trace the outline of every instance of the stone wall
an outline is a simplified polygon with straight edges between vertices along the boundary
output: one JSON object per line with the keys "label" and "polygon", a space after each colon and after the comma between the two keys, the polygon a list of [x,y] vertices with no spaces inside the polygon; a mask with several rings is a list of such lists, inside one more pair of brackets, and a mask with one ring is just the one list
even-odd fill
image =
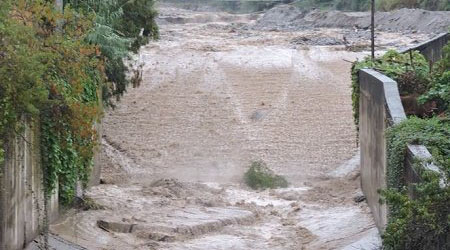
{"label": "stone wall", "polygon": [[[23,133],[12,138],[6,148],[5,161],[3,165],[0,169],[0,250],[15,250],[22,249],[40,233],[46,224],[55,221],[59,215],[58,196],[57,189],[48,201],[44,200],[43,174],[40,162],[40,146],[38,136],[38,127],[28,122],[29,126],[24,129]],[[97,153],[95,157],[95,162],[93,172],[90,183],[92,185],[98,184],[100,171],[99,166],[99,154]],[[100,130],[100,126],[96,127]]]}

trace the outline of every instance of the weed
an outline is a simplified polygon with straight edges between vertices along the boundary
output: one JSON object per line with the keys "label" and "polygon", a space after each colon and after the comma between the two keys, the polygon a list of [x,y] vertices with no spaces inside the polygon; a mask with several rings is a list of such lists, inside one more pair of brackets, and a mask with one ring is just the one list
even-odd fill
{"label": "weed", "polygon": [[283,177],[275,174],[272,170],[268,168],[265,162],[261,161],[253,161],[249,169],[245,174],[244,179],[245,179],[245,183],[253,189],[257,189],[276,188],[282,187],[284,188],[288,186],[287,180]]}

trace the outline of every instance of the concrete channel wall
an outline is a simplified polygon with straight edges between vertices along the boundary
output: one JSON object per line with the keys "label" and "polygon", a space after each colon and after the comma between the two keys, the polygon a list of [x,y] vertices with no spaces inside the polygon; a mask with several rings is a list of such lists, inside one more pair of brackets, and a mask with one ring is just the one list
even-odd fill
{"label": "concrete channel wall", "polygon": [[[58,195],[58,190],[45,202],[44,197],[43,174],[41,167],[40,148],[38,136],[38,126],[29,122],[25,122],[28,124],[22,133],[10,139],[9,143],[5,148],[5,162],[0,168],[0,250],[17,250],[22,249],[40,233],[46,224],[50,223],[56,220],[59,216]],[[99,180],[99,154],[95,155],[95,165],[90,184],[98,184]]]}
{"label": "concrete channel wall", "polygon": [[[360,94],[360,120],[359,124],[361,159],[360,161],[361,171],[361,185],[374,218],[378,229],[383,232],[387,223],[388,211],[386,205],[379,202],[380,198],[378,191],[386,188],[387,154],[387,147],[385,135],[386,129],[407,119],[401,101],[397,84],[394,80],[380,73],[370,69],[364,69],[359,72]],[[416,159],[430,159],[431,155],[424,145],[407,145],[407,153],[404,162],[405,176],[403,176],[406,185],[410,187],[415,183],[421,182],[420,176],[413,166]],[[424,164],[421,168],[433,171],[439,172],[438,168],[432,164]],[[409,190],[410,197],[414,197],[414,192],[411,187]]]}
{"label": "concrete channel wall", "polygon": [[[360,137],[361,161],[361,185],[375,220],[378,229],[383,232],[387,223],[388,212],[385,204],[380,204],[378,190],[386,188],[387,153],[387,148],[385,136],[385,132],[387,128],[407,119],[401,101],[397,84],[394,80],[380,73],[370,69],[364,69],[359,72],[360,96],[360,105],[359,109],[360,117],[359,127]],[[421,181],[420,177],[413,166],[415,159],[427,159],[432,156],[427,149],[422,145],[408,145],[406,157],[404,161],[405,176],[404,177],[405,184],[410,187],[414,184]],[[447,32],[434,38],[429,41],[400,52],[407,53],[413,50],[417,50],[424,55],[431,65],[442,58],[442,49],[449,41],[450,35]],[[425,169],[433,171],[440,171],[437,167],[431,164],[421,166]],[[409,196],[414,197],[414,191],[410,188]]]}
{"label": "concrete channel wall", "polygon": [[366,197],[379,231],[383,231],[387,222],[387,210],[385,204],[380,204],[378,190],[386,188],[386,169],[387,165],[385,132],[388,127],[399,122],[407,118],[404,112],[396,82],[380,73],[370,69],[364,69],[359,72],[360,88],[360,120],[359,124],[361,159],[361,179],[362,189]]}
{"label": "concrete channel wall", "polygon": [[450,38],[450,34],[448,33],[443,33],[435,37],[430,40],[413,47],[400,51],[402,53],[406,53],[410,51],[418,51],[432,64],[438,61],[442,58],[442,48],[449,42]]}

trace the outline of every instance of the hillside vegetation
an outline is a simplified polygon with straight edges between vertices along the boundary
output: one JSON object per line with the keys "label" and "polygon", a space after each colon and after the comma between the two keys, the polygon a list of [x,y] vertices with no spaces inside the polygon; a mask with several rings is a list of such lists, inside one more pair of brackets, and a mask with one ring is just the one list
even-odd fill
{"label": "hillside vegetation", "polygon": [[[401,54],[395,51],[389,51],[384,55],[374,61],[367,57],[364,61],[355,63],[353,67],[353,98],[355,121],[358,125],[359,88],[358,71],[363,68],[372,68],[392,78],[398,83],[400,95],[404,97],[414,95],[418,96],[415,112],[406,120],[386,130],[387,152],[387,189],[381,192],[383,199],[389,207],[389,220],[383,238],[384,249],[398,250],[411,249],[450,249],[450,240],[449,235],[450,229],[449,218],[450,188],[449,184],[450,176],[450,61],[450,43],[443,48],[443,58],[431,68],[421,53]],[[406,155],[407,144],[414,144],[425,145],[432,155],[428,162],[416,160],[413,167],[422,181],[414,184],[406,183],[404,162]],[[431,171],[423,168],[423,164],[431,162],[439,168],[440,172]],[[411,191],[416,195],[414,199],[408,195]]]}
{"label": "hillside vegetation", "polygon": [[77,182],[87,183],[93,162],[93,153],[97,143],[97,132],[95,128],[102,114],[102,104],[111,105],[112,98],[118,98],[125,92],[127,85],[132,81],[127,77],[128,70],[124,62],[130,52],[135,52],[152,38],[157,37],[157,29],[154,19],[156,13],[153,9],[154,0],[75,0],[65,1],[64,12],[55,8],[53,1],[47,0],[2,0],[0,5],[0,166],[5,159],[5,149],[12,147],[14,136],[20,136],[27,125],[31,124],[38,137],[42,167],[48,194],[58,186],[60,199],[64,203],[71,203]]}
{"label": "hillside vegetation", "polygon": [[[349,11],[365,11],[369,10],[371,1],[369,0],[298,0],[295,4],[300,7],[306,9],[314,8],[327,9],[333,9]],[[450,10],[450,1],[446,0],[377,0],[376,3],[377,9],[381,11],[389,11],[394,9],[403,8],[420,8],[430,10]]]}

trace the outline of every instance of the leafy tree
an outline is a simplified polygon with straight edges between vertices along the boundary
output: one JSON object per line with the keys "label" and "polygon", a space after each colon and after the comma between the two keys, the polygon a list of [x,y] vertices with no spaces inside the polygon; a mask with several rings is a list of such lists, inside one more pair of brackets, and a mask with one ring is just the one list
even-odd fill
{"label": "leafy tree", "polygon": [[154,1],[144,0],[136,0],[132,1],[126,0],[121,0],[120,3],[123,7],[123,16],[120,20],[116,26],[126,37],[130,37],[135,38],[134,42],[132,43],[131,48],[136,53],[140,46],[147,44],[150,38],[155,39],[159,37],[159,31],[157,26],[155,20],[157,13],[154,8]]}
{"label": "leafy tree", "polygon": [[155,0],[65,0],[66,6],[71,6],[86,14],[95,16],[95,23],[94,28],[88,35],[87,40],[92,44],[98,45],[102,54],[105,59],[105,71],[109,84],[104,86],[103,91],[103,99],[106,104],[112,106],[111,97],[121,98],[130,82],[126,76],[128,69],[124,63],[124,61],[130,52],[137,52],[141,46],[149,42],[150,39],[158,38],[158,29],[154,20],[157,14],[154,8]]}
{"label": "leafy tree", "polygon": [[[10,12],[3,12],[3,17],[0,21],[0,50],[3,54],[0,58],[0,121],[0,134],[4,143],[8,143],[12,135],[20,134],[26,121],[31,120],[34,127],[40,129],[41,154],[45,183],[49,194],[59,184],[60,198],[63,203],[70,203],[75,191],[75,184],[80,180],[86,184],[92,163],[93,149],[96,143],[96,132],[93,126],[100,114],[97,92],[104,82],[104,77],[102,71],[103,65],[95,46],[86,43],[86,34],[92,27],[92,20],[68,9],[64,14],[55,11],[52,3],[40,0],[31,1],[20,0],[0,3],[0,8],[11,7]],[[59,22],[63,19],[64,23]]]}
{"label": "leafy tree", "polygon": [[[124,6],[129,5],[136,8],[137,4],[147,4],[153,0],[144,1],[102,0],[73,0],[65,1],[65,8],[63,13],[54,9],[53,0],[2,0],[0,6],[0,163],[4,157],[4,148],[15,135],[19,135],[30,120],[34,130],[38,130],[41,149],[41,160],[44,171],[45,184],[48,195],[58,184],[60,199],[65,204],[70,203],[75,193],[75,185],[80,181],[87,182],[97,141],[95,126],[101,114],[100,92],[108,103],[109,98],[123,94],[128,83],[124,61],[133,48],[137,52],[138,46],[132,46],[140,37],[154,35],[157,29],[143,11],[137,18],[129,14],[134,10]],[[136,32],[124,34],[125,23]],[[146,11],[150,11],[153,5],[149,5]],[[142,35],[136,31],[145,30]],[[152,17],[156,14],[153,10]]]}

